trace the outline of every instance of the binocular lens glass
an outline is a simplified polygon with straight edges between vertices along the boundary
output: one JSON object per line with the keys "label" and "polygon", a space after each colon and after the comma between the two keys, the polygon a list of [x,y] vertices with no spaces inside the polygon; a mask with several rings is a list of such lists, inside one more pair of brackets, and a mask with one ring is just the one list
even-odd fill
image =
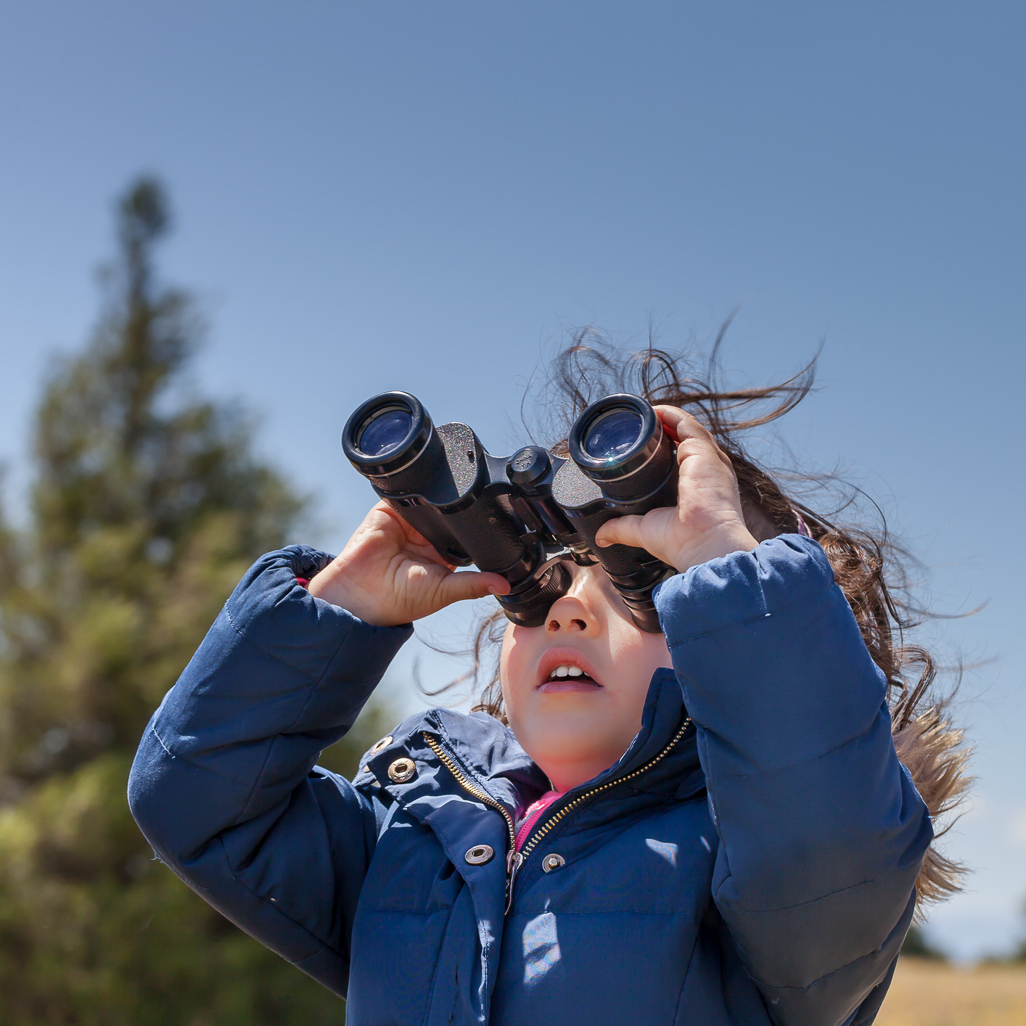
{"label": "binocular lens glass", "polygon": [[586,430],[582,447],[589,456],[596,459],[614,461],[628,453],[639,439],[643,429],[643,421],[640,414],[631,409],[620,408],[612,410],[597,418]]}
{"label": "binocular lens glass", "polygon": [[400,407],[390,407],[380,412],[363,427],[358,442],[359,451],[368,456],[383,456],[398,448],[409,434],[413,423],[411,413]]}

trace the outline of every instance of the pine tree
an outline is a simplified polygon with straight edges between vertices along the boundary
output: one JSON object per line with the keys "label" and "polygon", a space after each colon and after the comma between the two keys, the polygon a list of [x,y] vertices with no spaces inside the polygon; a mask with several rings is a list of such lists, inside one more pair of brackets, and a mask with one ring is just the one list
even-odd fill
{"label": "pine tree", "polygon": [[[106,276],[106,297],[98,328],[85,352],[56,362],[46,382],[35,429],[35,477],[30,523],[22,532],[0,522],[0,980],[0,1020],[8,1026],[87,1024],[194,1026],[308,1023],[343,1018],[338,999],[235,929],[155,861],[127,811],[125,784],[134,749],[149,715],[178,675],[235,583],[257,554],[283,544],[304,506],[281,477],[252,454],[252,424],[237,408],[194,399],[182,380],[199,335],[200,321],[187,294],[158,284],[153,249],[170,228],[166,200],[159,182],[143,178],[126,191],[117,208],[118,258]],[[335,767],[357,754],[366,738],[350,740],[329,757]]]}
{"label": "pine tree", "polygon": [[919,958],[937,961],[947,961],[947,955],[939,948],[932,943],[920,925],[911,925],[901,948],[901,954],[908,957]]}

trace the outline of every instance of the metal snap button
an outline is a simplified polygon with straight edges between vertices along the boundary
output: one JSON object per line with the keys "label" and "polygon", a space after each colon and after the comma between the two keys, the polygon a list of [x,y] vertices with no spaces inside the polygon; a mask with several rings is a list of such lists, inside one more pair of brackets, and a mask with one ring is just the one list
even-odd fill
{"label": "metal snap button", "polygon": [[474,846],[467,850],[465,857],[465,861],[471,865],[480,865],[490,862],[494,855],[494,848],[486,843]]}
{"label": "metal snap button", "polygon": [[387,735],[378,741],[371,747],[370,752],[372,754],[379,752],[392,743],[393,739],[392,735]]}
{"label": "metal snap button", "polygon": [[561,855],[553,853],[546,856],[542,861],[542,868],[545,873],[549,873],[564,866],[567,862]]}
{"label": "metal snap button", "polygon": [[416,774],[416,768],[413,760],[405,757],[396,760],[390,764],[387,771],[389,778],[395,783],[405,783],[412,779]]}

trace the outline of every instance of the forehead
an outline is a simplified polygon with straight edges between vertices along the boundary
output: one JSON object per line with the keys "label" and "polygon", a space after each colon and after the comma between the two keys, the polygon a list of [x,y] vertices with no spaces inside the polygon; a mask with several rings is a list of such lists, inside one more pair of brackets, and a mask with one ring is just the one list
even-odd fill
{"label": "forehead", "polygon": [[591,605],[602,605],[618,618],[626,619],[633,625],[629,610],[626,604],[610,578],[600,564],[582,566],[567,559],[564,564],[570,573],[571,583],[566,595],[583,599]]}
{"label": "forehead", "polygon": [[573,583],[572,588],[579,588],[596,589],[616,599],[620,599],[619,594],[609,577],[600,564],[582,566],[567,559],[564,564],[569,569]]}

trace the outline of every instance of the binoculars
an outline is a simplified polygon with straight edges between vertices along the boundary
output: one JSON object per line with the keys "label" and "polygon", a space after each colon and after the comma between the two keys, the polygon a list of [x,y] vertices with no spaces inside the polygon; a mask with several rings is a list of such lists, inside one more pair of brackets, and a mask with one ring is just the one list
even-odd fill
{"label": "binoculars", "polygon": [[581,565],[600,564],[623,599],[637,627],[650,633],[661,631],[652,597],[653,588],[676,570],[642,549],[618,544],[598,548],[594,534],[608,519],[676,504],[678,471],[675,446],[649,402],[632,394],[611,394],[588,406],[573,424],[568,439],[569,458],[563,459],[538,446],[525,446],[506,458],[489,455],[472,429],[463,423],[434,425],[423,405],[409,393],[394,391],[378,395],[359,406],[346,423],[341,441],[346,457],[381,496],[452,565],[470,565],[501,575],[510,583],[510,593],[497,599],[514,624],[532,627],[544,624],[550,606],[570,589],[569,560]]}

